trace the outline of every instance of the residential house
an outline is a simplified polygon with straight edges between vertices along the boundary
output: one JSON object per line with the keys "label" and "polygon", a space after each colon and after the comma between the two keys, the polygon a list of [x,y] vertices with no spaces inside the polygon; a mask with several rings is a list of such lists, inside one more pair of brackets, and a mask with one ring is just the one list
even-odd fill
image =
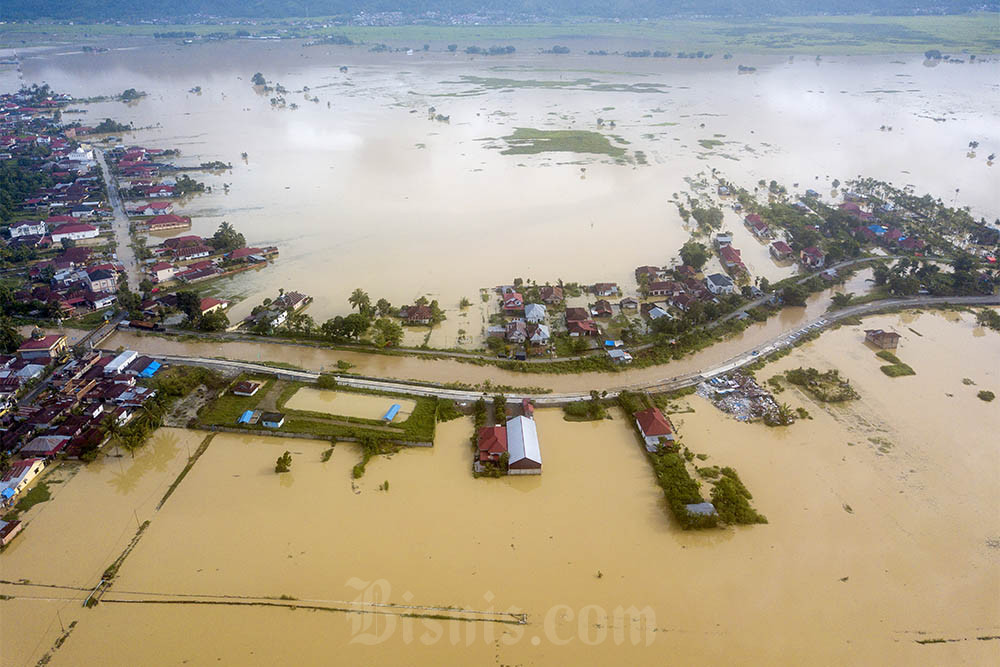
{"label": "residential house", "polygon": [[168,262],[161,261],[152,265],[149,270],[156,282],[164,282],[173,278],[176,273],[176,268]]}
{"label": "residential house", "polygon": [[161,215],[157,215],[146,222],[146,226],[149,231],[164,231],[187,228],[191,226],[191,218],[187,216],[180,216],[172,214],[165,214]]}
{"label": "residential house", "polygon": [[590,315],[588,311],[584,308],[574,307],[566,308],[565,313],[565,319],[567,324],[572,321],[580,321],[589,319]]}
{"label": "residential house", "polygon": [[804,249],[800,253],[800,262],[806,267],[815,269],[824,267],[825,253],[821,250],[813,245]]}
{"label": "residential house", "polygon": [[661,268],[653,266],[640,266],[635,269],[635,275],[637,283],[642,284],[643,282],[650,283],[656,281],[665,279],[668,273]]}
{"label": "residential house", "polygon": [[869,329],[865,331],[865,340],[882,349],[896,349],[898,346],[898,342],[901,337],[898,333],[886,331],[879,329]]}
{"label": "residential house", "polygon": [[601,299],[595,303],[591,310],[592,315],[596,317],[611,317],[613,313],[611,304],[607,300]]}
{"label": "residential house", "polygon": [[728,270],[742,265],[741,254],[739,250],[730,245],[720,248],[719,252],[719,256],[722,263]]}
{"label": "residential house", "polygon": [[759,239],[767,239],[771,237],[771,231],[768,225],[763,220],[759,220],[749,224],[750,231]]}
{"label": "residential house", "polygon": [[562,288],[557,286],[547,286],[547,285],[540,288],[539,292],[541,301],[547,304],[552,305],[557,304],[562,302],[564,297]]}
{"label": "residential house", "polygon": [[593,293],[598,296],[613,296],[617,294],[619,290],[617,285],[614,283],[598,283],[593,286]]}
{"label": "residential house", "polygon": [[624,350],[615,348],[607,350],[607,353],[612,360],[618,363],[625,364],[633,362],[633,358],[631,354]]}
{"label": "residential house", "polygon": [[225,309],[229,305],[227,301],[218,299],[211,297],[206,297],[201,299],[200,304],[200,311],[202,315],[205,315],[212,312]]}
{"label": "residential house", "polygon": [[648,284],[646,292],[650,296],[672,296],[683,292],[684,288],[683,284],[675,281],[659,281]]}
{"label": "residential house", "polygon": [[680,278],[685,279],[693,279],[697,276],[698,272],[694,267],[685,264],[676,268],[675,272]]}
{"label": "residential house", "polygon": [[73,240],[83,240],[97,237],[99,233],[97,228],[91,225],[82,223],[66,223],[58,226],[53,230],[51,236],[53,243],[61,243],[64,239]]}
{"label": "residential house", "polygon": [[425,305],[417,305],[404,308],[401,314],[408,324],[417,325],[429,325],[434,317],[429,306]]}
{"label": "residential house", "polygon": [[5,546],[11,542],[14,538],[23,528],[23,524],[18,520],[10,521],[0,520],[0,547]]}
{"label": "residential house", "polygon": [[646,303],[642,305],[641,310],[642,314],[646,316],[651,320],[656,320],[662,317],[670,317],[668,312],[659,305],[651,303]]}
{"label": "residential house", "polygon": [[711,293],[716,295],[723,294],[733,294],[735,287],[734,281],[730,277],[720,273],[715,273],[706,277],[705,284],[708,289]]}
{"label": "residential house", "polygon": [[503,295],[503,310],[508,313],[513,313],[522,311],[524,308],[523,296],[517,292],[508,292]]}
{"label": "residential house", "polygon": [[176,250],[175,256],[178,261],[188,261],[207,257],[213,252],[213,248],[206,245],[196,245],[192,246],[181,247]]}
{"label": "residential house", "polygon": [[21,449],[19,453],[23,456],[27,456],[47,458],[52,458],[64,448],[70,439],[69,437],[57,435],[41,435],[33,439]]}
{"label": "residential house", "polygon": [[25,236],[44,236],[47,231],[46,223],[41,221],[37,222],[23,221],[21,222],[12,224],[7,228],[11,238],[13,239]]}
{"label": "residential house", "polygon": [[516,319],[507,323],[505,333],[505,338],[508,342],[515,343],[524,343],[527,338],[527,334],[525,321],[520,319]]}
{"label": "residential house", "polygon": [[544,304],[526,304],[524,307],[525,319],[526,321],[535,323],[545,321],[547,314],[547,310]]}
{"label": "residential house", "polygon": [[[141,205],[134,210],[135,213],[139,215],[150,216],[158,216],[170,214],[173,209],[173,204],[170,202],[160,201],[162,202],[152,202]],[[191,222],[189,218],[187,222]]]}
{"label": "residential house", "polygon": [[92,270],[87,275],[86,282],[89,288],[93,292],[112,292],[116,291],[117,285],[117,277],[115,273],[104,269]]}
{"label": "residential house", "polygon": [[733,236],[731,232],[726,231],[716,234],[715,239],[715,243],[716,247],[720,248],[731,245],[733,241]]}
{"label": "residential house", "polygon": [[526,329],[528,340],[532,346],[545,346],[549,344],[551,335],[549,326],[542,324],[529,324]]}
{"label": "residential house", "polygon": [[784,241],[779,240],[772,243],[769,248],[769,252],[773,258],[780,261],[785,260],[793,256],[794,252],[792,248]]}
{"label": "residential house", "polygon": [[660,448],[662,441],[673,442],[675,438],[671,424],[656,406],[633,414],[635,421],[642,435],[647,451],[655,453]]}
{"label": "residential house", "polygon": [[477,437],[478,451],[478,459],[480,463],[495,463],[499,462],[503,454],[508,453],[507,439],[507,435],[505,426],[484,427],[480,429]]}
{"label": "residential house", "polygon": [[591,320],[574,320],[567,323],[567,329],[569,336],[573,337],[586,336],[598,336],[600,332],[599,328],[596,323]]}
{"label": "residential house", "polygon": [[531,417],[519,416],[508,420],[506,425],[507,437],[507,446],[509,455],[508,468],[508,473],[513,475],[530,474],[541,474],[542,462],[539,443],[535,421]]}
{"label": "residential house", "polygon": [[111,306],[116,300],[116,295],[109,292],[91,292],[93,291],[87,293],[85,297],[86,301],[93,310],[99,310]]}
{"label": "residential house", "polygon": [[46,364],[64,354],[67,350],[66,336],[54,334],[37,337],[33,337],[24,341],[17,351],[18,356],[23,359],[37,360]]}
{"label": "residential house", "polygon": [[619,301],[619,307],[623,310],[635,310],[639,308],[639,302],[637,298],[631,297],[625,297]]}
{"label": "residential house", "polygon": [[0,500],[5,505],[10,503],[15,496],[23,491],[27,486],[45,467],[44,459],[38,458],[30,458],[12,463],[0,480]]}

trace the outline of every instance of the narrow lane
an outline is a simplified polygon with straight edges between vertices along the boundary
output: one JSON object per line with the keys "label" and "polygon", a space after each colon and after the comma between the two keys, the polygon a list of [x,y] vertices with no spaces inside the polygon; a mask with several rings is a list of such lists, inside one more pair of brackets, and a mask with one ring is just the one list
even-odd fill
{"label": "narrow lane", "polygon": [[125,212],[119,189],[117,178],[113,176],[103,151],[95,148],[94,152],[101,169],[107,187],[108,199],[113,211],[114,217],[112,228],[117,245],[116,253],[119,260],[125,267],[129,287],[134,293],[139,291],[140,274],[138,264],[131,243],[128,218]]}

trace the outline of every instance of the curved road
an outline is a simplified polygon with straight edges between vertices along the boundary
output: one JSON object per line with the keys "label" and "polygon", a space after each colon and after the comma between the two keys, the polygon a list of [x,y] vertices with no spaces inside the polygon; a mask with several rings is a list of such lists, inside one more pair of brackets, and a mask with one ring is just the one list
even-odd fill
{"label": "curved road", "polygon": [[[667,392],[695,385],[708,378],[726,373],[764,358],[781,349],[794,345],[799,338],[808,333],[822,330],[837,322],[848,318],[876,313],[880,311],[947,304],[954,305],[1000,305],[1000,295],[976,297],[931,297],[927,296],[885,300],[846,308],[825,314],[790,332],[786,332],[762,344],[752,347],[717,365],[697,372],[642,384],[606,388],[608,396],[615,397],[622,391],[644,391]],[[434,385],[349,375],[335,375],[338,384],[349,387],[387,391],[418,396],[435,396],[464,402],[477,400],[485,393],[477,391],[446,389]],[[315,382],[320,374],[315,372],[280,369],[256,363],[174,355],[156,355],[164,360],[174,363],[202,366],[212,368],[264,373],[291,380]],[[538,406],[557,405],[590,398],[589,392],[555,394],[513,394],[507,397],[510,402],[517,402],[524,398],[531,398]]]}

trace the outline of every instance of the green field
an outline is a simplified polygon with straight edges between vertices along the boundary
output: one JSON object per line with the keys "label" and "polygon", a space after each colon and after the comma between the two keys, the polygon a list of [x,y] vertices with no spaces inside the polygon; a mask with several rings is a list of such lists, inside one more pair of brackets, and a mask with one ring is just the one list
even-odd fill
{"label": "green field", "polygon": [[[455,57],[466,57],[460,51],[471,44],[485,47],[527,40],[566,45],[575,55],[596,47],[588,42],[601,39],[634,40],[636,48],[655,48],[673,51],[702,51],[719,56],[727,52],[742,53],[864,54],[919,52],[932,48],[954,51],[968,50],[980,54],[1000,51],[1000,16],[994,12],[948,16],[846,16],[792,17],[746,20],[691,19],[609,22],[550,23],[492,26],[444,26],[422,25],[387,27],[346,26],[330,28],[311,27],[322,19],[259,21],[252,28],[254,34],[309,38],[343,34],[359,44],[387,43],[418,48],[427,43],[434,52],[451,43],[460,45]],[[223,25],[124,25],[47,23],[23,24],[0,24],[0,44],[13,46],[42,41],[101,39],[106,37],[149,36],[156,32],[184,31],[202,35],[213,33],[233,34],[245,26]],[[519,51],[535,51],[537,46],[520,46]],[[491,56],[501,63],[504,56]]]}
{"label": "green field", "polygon": [[505,155],[537,154],[547,152],[567,152],[606,155],[617,158],[625,155],[625,150],[612,145],[608,137],[598,132],[571,130],[540,130],[528,128],[516,128],[514,134],[502,138],[509,146],[500,152]]}

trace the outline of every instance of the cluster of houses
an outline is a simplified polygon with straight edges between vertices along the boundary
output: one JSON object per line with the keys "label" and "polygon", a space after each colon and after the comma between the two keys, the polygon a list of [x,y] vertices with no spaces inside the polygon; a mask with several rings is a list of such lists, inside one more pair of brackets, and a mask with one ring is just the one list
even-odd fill
{"label": "cluster of houses", "polygon": [[220,253],[203,238],[196,235],[184,235],[165,240],[161,245],[154,248],[154,260],[146,265],[146,272],[153,283],[163,283],[171,281],[194,283],[218,277],[250,265],[265,263],[279,253],[276,247],[247,247],[239,248],[227,253]]}
{"label": "cluster of houses", "polygon": [[62,316],[69,317],[94,310],[98,310],[111,306],[115,301],[119,282],[124,276],[125,268],[120,262],[108,260],[88,247],[79,246],[67,248],[51,259],[46,259],[32,264],[24,273],[29,282],[15,293],[15,299],[24,302],[37,301],[54,305]]}
{"label": "cluster of houses", "polygon": [[887,248],[913,252],[920,252],[926,249],[927,243],[913,234],[908,234],[898,225],[890,223],[883,224],[881,220],[882,214],[892,214],[896,208],[890,203],[884,204],[873,211],[866,211],[862,206],[865,197],[851,193],[845,193],[845,202],[839,205],[838,209],[858,220],[856,225],[853,229],[854,236],[861,242],[883,246]]}
{"label": "cluster of houses", "polygon": [[637,280],[648,297],[664,297],[664,302],[651,302],[641,304],[640,312],[651,320],[655,320],[665,316],[670,317],[668,306],[686,313],[694,303],[711,301],[720,295],[732,294],[735,290],[735,282],[730,276],[720,273],[710,274],[702,280],[697,279],[697,273],[691,266],[683,265],[675,270],[650,266],[643,266],[636,269]]}
{"label": "cluster of houses", "polygon": [[252,327],[265,323],[269,326],[274,328],[282,326],[287,321],[289,316],[303,309],[313,301],[313,297],[294,291],[282,292],[273,300],[256,308],[243,320],[243,325]]}
{"label": "cluster of houses", "polygon": [[533,475],[542,473],[542,461],[536,424],[533,416],[534,408],[527,399],[522,399],[522,415],[509,418],[503,424],[481,427],[477,435],[477,451],[473,469],[480,473],[489,466],[498,466],[506,459],[506,473],[510,475]]}
{"label": "cluster of houses", "polygon": [[[161,367],[159,362],[130,350],[111,355],[93,351],[67,362],[69,355],[65,336],[37,334],[24,342],[15,356],[0,356],[0,450],[16,461],[0,479],[0,502],[4,508],[17,502],[18,496],[49,460],[58,455],[78,456],[100,446],[106,439],[109,419],[121,427],[132,420],[138,410],[155,395],[155,390],[139,384],[138,380],[152,377]],[[25,394],[28,381],[43,375],[49,367],[60,364],[43,390],[27,404],[18,404],[17,399]]]}

